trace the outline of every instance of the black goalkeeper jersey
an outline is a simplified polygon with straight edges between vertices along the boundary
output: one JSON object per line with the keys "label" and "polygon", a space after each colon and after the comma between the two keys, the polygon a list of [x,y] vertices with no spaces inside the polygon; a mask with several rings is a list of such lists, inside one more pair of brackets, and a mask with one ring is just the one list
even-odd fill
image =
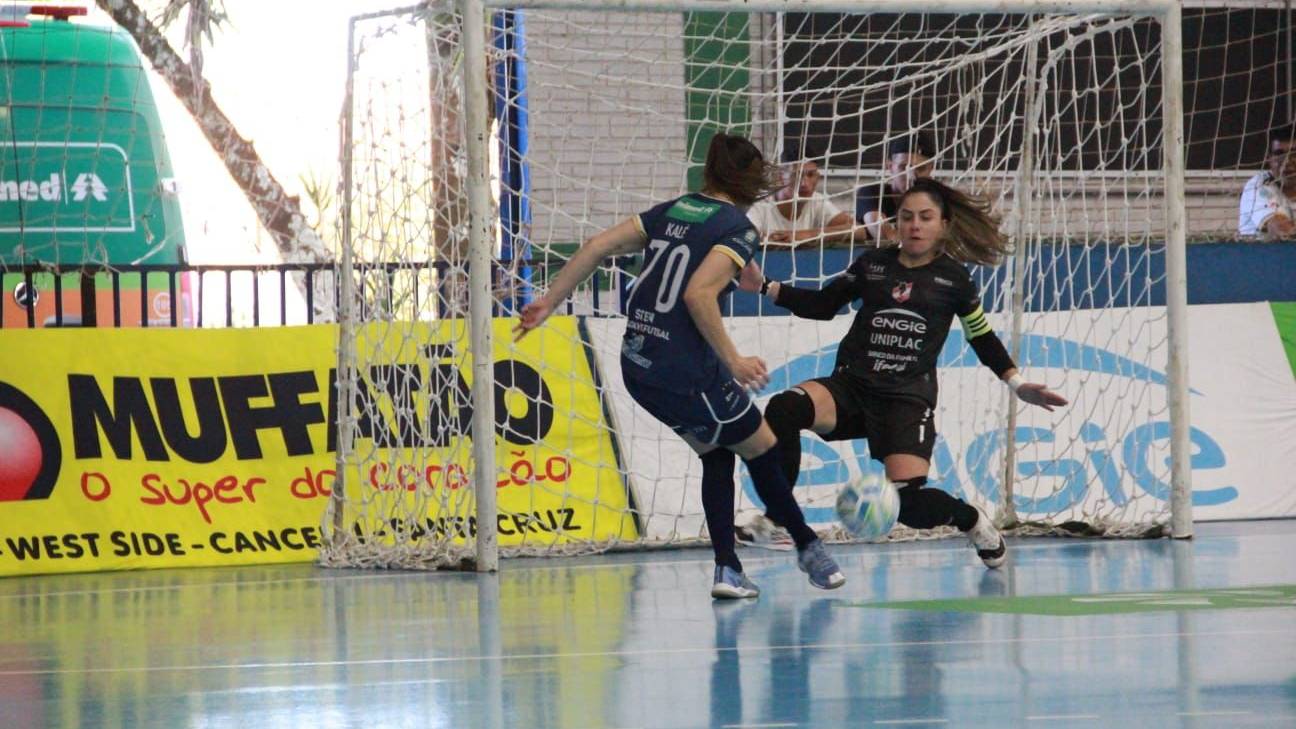
{"label": "black goalkeeper jersey", "polygon": [[907,268],[900,263],[898,246],[868,251],[820,291],[781,285],[776,303],[800,317],[830,321],[844,305],[860,300],[861,304],[848,333],[839,345],[834,374],[847,372],[878,393],[913,395],[934,406],[937,393],[935,368],[955,315],[962,317],[965,334],[969,340],[993,332],[982,311],[979,293],[966,267],[944,254],[924,266]]}

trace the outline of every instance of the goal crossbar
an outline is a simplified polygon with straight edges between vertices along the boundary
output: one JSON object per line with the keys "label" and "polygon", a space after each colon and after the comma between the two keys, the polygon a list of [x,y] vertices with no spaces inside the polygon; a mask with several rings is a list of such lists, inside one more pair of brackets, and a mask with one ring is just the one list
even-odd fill
{"label": "goal crossbar", "polygon": [[[1162,65],[1166,80],[1163,101],[1165,112],[1163,170],[1166,176],[1166,254],[1168,338],[1171,352],[1182,352],[1186,346],[1187,307],[1186,290],[1186,220],[1184,180],[1181,8],[1178,0],[1090,0],[1079,2],[1051,0],[945,0],[927,5],[883,0],[745,0],[739,4],[724,0],[456,0],[465,18],[479,18],[487,8],[678,12],[683,11],[748,12],[881,12],[1118,14],[1152,16],[1162,21]],[[1166,365],[1171,416],[1171,537],[1188,539],[1192,534],[1187,362],[1184,356],[1171,355]],[[485,82],[485,42],[480,33],[465,33],[468,103],[484,111],[488,92]],[[470,177],[485,182],[486,137],[469,134]],[[474,251],[488,250],[486,221],[473,225],[470,245]],[[494,544],[480,551],[478,569],[495,569]],[[493,493],[494,474],[485,469],[478,469],[478,488]],[[495,518],[491,513],[478,513],[479,521]],[[481,434],[489,432],[490,424],[483,418]],[[475,331],[484,332],[490,327],[480,326]]]}
{"label": "goal crossbar", "polygon": [[[959,0],[915,5],[891,0],[750,0],[743,2],[708,0],[434,0],[420,5],[355,16],[350,21],[353,36],[357,22],[380,17],[457,10],[461,21],[461,64],[456,71],[462,85],[462,109],[467,120],[488,119],[492,93],[488,63],[491,49],[485,30],[489,9],[685,13],[694,11],[732,13],[895,13],[1049,15],[1079,16],[1081,22],[1101,22],[1101,15],[1141,16],[1161,23],[1160,53],[1164,84],[1161,106],[1165,119],[1159,134],[1164,141],[1160,172],[1164,177],[1165,233],[1166,329],[1170,355],[1164,365],[1170,425],[1171,536],[1191,537],[1191,493],[1186,360],[1180,353],[1186,348],[1186,213],[1184,203],[1184,152],[1181,8],[1174,0],[1087,0],[1080,2],[1021,0]],[[492,202],[491,133],[485,125],[468,123],[463,141],[464,160],[463,189],[467,209],[466,254],[468,350],[476,355],[492,351],[492,258],[496,221]],[[477,524],[496,523],[496,470],[493,466],[495,394],[490,356],[471,357],[472,391],[471,460],[480,466],[472,469]],[[498,547],[493,533],[489,529],[476,540],[476,570],[495,570],[498,564]],[[339,365],[339,400],[350,404],[353,375],[344,376],[354,355],[345,353]],[[348,438],[342,437],[339,449],[339,474]],[[1033,193],[1021,188],[1013,197],[1020,202]],[[348,180],[346,208],[351,206]]]}
{"label": "goal crossbar", "polygon": [[979,13],[1061,14],[1114,14],[1144,16],[1162,16],[1179,6],[1174,0],[988,0],[954,0],[926,3],[909,3],[892,0],[744,0],[738,3],[727,0],[470,0],[486,8],[570,10],[596,10],[602,12],[677,12],[686,11],[751,13],[756,12],[829,12],[880,13],[886,12],[970,14]]}

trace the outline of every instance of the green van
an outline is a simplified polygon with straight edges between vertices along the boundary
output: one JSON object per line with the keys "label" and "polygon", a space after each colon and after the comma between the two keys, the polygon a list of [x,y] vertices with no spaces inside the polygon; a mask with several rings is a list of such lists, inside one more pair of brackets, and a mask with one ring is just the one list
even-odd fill
{"label": "green van", "polygon": [[[140,54],[126,31],[71,21],[71,16],[84,15],[86,9],[63,6],[4,6],[0,8],[0,282],[3,286],[3,326],[27,326],[31,307],[37,327],[55,324],[54,274],[40,272],[29,278],[14,270],[19,266],[104,267],[187,263],[176,186],[157,109]],[[122,273],[117,282],[117,314],[114,318],[114,286],[109,276],[101,273],[96,279],[98,322],[105,325],[172,322],[172,286],[182,301],[177,323],[189,323],[189,288],[185,275],[176,286],[166,273],[151,273],[142,287],[140,274]],[[61,317],[64,324],[81,322],[80,276],[63,276]]]}

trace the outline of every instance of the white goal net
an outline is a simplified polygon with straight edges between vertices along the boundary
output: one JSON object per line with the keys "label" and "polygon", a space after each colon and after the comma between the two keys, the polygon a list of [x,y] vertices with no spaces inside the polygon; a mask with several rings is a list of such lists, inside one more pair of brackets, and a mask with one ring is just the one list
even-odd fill
{"label": "white goal net", "polygon": [[[325,564],[425,567],[469,563],[484,532],[507,554],[565,554],[613,548],[696,543],[707,539],[700,499],[700,463],[680,440],[632,403],[619,379],[620,303],[640,261],[612,260],[572,298],[569,310],[517,345],[510,317],[591,234],[698,186],[707,141],[719,129],[748,134],[768,156],[792,164],[815,162],[826,174],[819,192],[853,216],[858,200],[889,189],[892,141],[917,131],[931,140],[933,177],[992,201],[1017,252],[1000,268],[974,268],[989,317],[1029,380],[1042,381],[1072,400],[1058,412],[1013,407],[1006,390],[977,360],[955,325],[942,355],[931,484],[986,507],[1002,522],[1026,530],[1131,535],[1168,534],[1177,426],[1173,346],[1182,287],[1182,175],[1167,173],[1168,106],[1181,103],[1166,81],[1163,46],[1177,41],[1156,13],[1040,14],[1023,5],[1021,13],[688,12],[544,9],[531,2],[526,10],[492,8],[466,26],[454,6],[423,6],[354,20],[344,165],[344,278],[356,286],[343,318],[339,351],[339,483],[326,523]],[[729,329],[741,351],[765,358],[775,379],[759,400],[830,369],[853,313],[810,323],[742,293],[727,306]],[[880,468],[863,441],[826,443],[806,432],[797,496],[814,527],[832,531],[835,493],[849,479]],[[770,244],[762,255],[767,273],[799,286],[820,287],[876,242],[862,236],[846,241],[810,240],[793,251]],[[478,236],[471,229],[472,145],[481,138],[490,209]],[[494,442],[473,447],[473,415],[494,429]],[[739,473],[740,509],[760,510],[749,481]],[[487,484],[498,514],[478,524],[478,501]],[[476,355],[488,329],[493,338],[489,359]],[[472,94],[485,96],[486,114],[473,114]],[[468,263],[478,244],[478,273]]]}

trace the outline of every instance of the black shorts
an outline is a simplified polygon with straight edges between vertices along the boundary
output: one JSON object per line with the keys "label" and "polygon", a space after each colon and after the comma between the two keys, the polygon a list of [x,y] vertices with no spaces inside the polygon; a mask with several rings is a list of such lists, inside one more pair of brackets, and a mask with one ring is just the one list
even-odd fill
{"label": "black shorts", "polygon": [[930,462],[936,437],[933,408],[925,399],[910,395],[874,392],[854,376],[845,371],[829,376],[812,380],[826,388],[833,398],[836,408],[837,420],[835,429],[821,436],[824,441],[867,439],[872,459],[880,461],[892,454],[912,454]]}

